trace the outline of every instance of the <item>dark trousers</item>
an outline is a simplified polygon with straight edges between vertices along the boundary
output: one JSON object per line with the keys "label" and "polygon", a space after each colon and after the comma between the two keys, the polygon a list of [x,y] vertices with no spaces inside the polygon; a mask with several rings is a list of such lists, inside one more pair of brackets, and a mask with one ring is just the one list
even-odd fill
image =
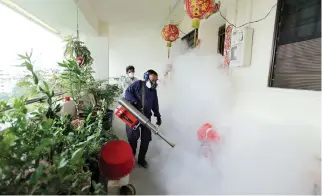
{"label": "dark trousers", "polygon": [[138,140],[140,137],[141,135],[141,141],[139,153],[138,158],[138,160],[145,160],[145,157],[148,150],[149,144],[152,139],[151,131],[144,126],[141,126],[139,127],[135,130],[131,129],[127,124],[126,127],[126,131],[128,139],[129,145],[130,143],[134,156],[136,153],[136,152]]}

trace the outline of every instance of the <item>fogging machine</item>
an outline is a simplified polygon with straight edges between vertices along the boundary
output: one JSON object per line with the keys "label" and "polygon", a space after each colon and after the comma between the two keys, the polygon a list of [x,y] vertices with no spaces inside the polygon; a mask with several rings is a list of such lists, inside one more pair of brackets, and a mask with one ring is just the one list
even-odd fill
{"label": "fogging machine", "polygon": [[150,120],[146,117],[137,109],[130,103],[122,97],[118,102],[121,106],[116,109],[115,114],[118,117],[124,122],[131,128],[135,130],[136,129],[141,125],[147,127],[150,131],[156,135],[157,135],[172,147],[176,146],[166,138],[159,132],[159,128],[153,124],[152,124]]}

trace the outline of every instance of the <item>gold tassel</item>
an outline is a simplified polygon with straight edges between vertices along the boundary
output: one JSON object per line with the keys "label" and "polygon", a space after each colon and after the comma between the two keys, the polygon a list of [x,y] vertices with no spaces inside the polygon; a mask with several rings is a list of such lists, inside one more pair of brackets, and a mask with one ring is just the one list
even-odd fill
{"label": "gold tassel", "polygon": [[170,56],[170,49],[172,44],[170,43],[172,42],[167,42],[168,52],[168,60]]}
{"label": "gold tassel", "polygon": [[197,30],[200,26],[200,19],[196,18],[193,18],[192,21],[192,26],[194,29],[194,47],[196,47],[196,40],[197,42],[196,38],[197,39],[196,35],[197,37]]}

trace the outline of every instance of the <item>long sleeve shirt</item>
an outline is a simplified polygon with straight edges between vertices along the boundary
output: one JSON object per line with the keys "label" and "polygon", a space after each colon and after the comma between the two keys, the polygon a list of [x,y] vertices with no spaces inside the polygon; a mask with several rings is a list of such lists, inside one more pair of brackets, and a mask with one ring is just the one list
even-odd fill
{"label": "long sleeve shirt", "polygon": [[154,116],[157,117],[161,117],[159,110],[158,98],[156,89],[150,89],[146,87],[145,82],[144,82],[140,80],[136,81],[127,88],[125,92],[125,99],[131,103],[134,104],[140,103],[138,104],[142,105],[142,86],[144,89],[144,100],[143,113],[147,118],[151,118],[153,111]]}

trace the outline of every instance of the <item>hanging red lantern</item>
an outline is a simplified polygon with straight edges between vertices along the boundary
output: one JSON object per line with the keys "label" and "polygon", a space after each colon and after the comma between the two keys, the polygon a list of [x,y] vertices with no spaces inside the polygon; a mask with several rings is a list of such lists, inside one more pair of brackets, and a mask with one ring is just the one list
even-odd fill
{"label": "hanging red lantern", "polygon": [[164,40],[167,41],[168,53],[168,57],[169,59],[170,49],[170,48],[172,44],[172,42],[176,41],[179,36],[179,30],[177,26],[172,24],[167,24],[169,25],[165,25],[162,30],[161,34]]}
{"label": "hanging red lantern", "polygon": [[196,37],[197,29],[199,28],[200,24],[200,20],[203,19],[206,14],[210,9],[212,5],[212,0],[185,0],[185,10],[186,12],[192,20],[192,26],[195,30],[194,37],[194,42],[196,47]]}
{"label": "hanging red lantern", "polygon": [[211,16],[219,11],[220,7],[220,6],[221,5],[219,0],[218,3],[214,3],[216,2],[213,0],[211,0],[211,3],[209,9],[204,16],[205,19],[207,19]]}

